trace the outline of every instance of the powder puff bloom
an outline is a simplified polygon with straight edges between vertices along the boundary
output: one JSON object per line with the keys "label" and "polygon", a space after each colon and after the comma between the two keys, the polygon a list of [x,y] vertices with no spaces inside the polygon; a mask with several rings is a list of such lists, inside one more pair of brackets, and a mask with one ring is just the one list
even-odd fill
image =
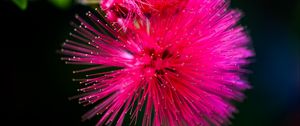
{"label": "powder puff bloom", "polygon": [[82,116],[84,120],[89,119],[99,114],[100,119],[96,125],[113,124],[121,126],[125,117],[130,117],[132,124],[136,124],[137,120],[141,120],[143,126],[155,125],[156,126],[194,126],[225,125],[230,123],[229,118],[232,117],[232,113],[237,111],[235,107],[230,103],[233,101],[241,101],[244,97],[242,91],[250,87],[242,77],[245,72],[244,66],[249,63],[248,58],[255,54],[248,48],[249,39],[241,26],[236,25],[241,15],[239,11],[228,9],[228,2],[221,0],[190,0],[182,10],[164,16],[160,15],[154,15],[148,18],[144,21],[137,21],[129,22],[135,26],[125,31],[120,30],[118,26],[100,20],[99,16],[100,12],[96,14],[91,12],[87,13],[88,21],[76,15],[80,25],[73,24],[75,28],[73,33],[70,34],[72,39],[66,41],[63,46],[62,52],[64,55],[63,59],[69,64],[77,64],[90,65],[90,67],[82,70],[74,71],[74,73],[88,72],[86,79],[79,79],[80,83],[86,85],[79,90],[84,93],[73,98],[79,98],[79,102],[85,105],[96,104],[94,108]]}

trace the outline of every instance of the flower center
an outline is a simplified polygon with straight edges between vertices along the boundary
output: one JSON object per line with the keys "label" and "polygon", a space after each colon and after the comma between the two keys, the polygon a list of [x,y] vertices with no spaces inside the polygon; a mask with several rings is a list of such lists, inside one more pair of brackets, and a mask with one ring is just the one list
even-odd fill
{"label": "flower center", "polygon": [[171,57],[171,53],[167,50],[162,51],[158,51],[153,49],[148,49],[150,50],[146,50],[141,56],[137,58],[137,62],[136,65],[138,65],[143,71],[145,75],[146,76],[150,77],[156,75],[162,75],[165,73],[164,70],[164,69],[168,68],[169,64],[169,58]]}

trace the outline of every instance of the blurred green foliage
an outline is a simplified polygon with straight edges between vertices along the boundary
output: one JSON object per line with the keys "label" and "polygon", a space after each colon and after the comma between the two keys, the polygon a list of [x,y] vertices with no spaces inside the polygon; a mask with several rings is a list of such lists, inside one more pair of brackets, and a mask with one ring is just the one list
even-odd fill
{"label": "blurred green foliage", "polygon": [[[66,9],[68,8],[72,5],[73,1],[74,0],[49,0],[50,3],[57,7],[61,9]],[[12,2],[22,10],[26,10],[28,5],[28,0],[12,0]]]}
{"label": "blurred green foliage", "polygon": [[12,2],[16,4],[21,10],[25,10],[27,8],[28,2],[27,0],[12,0]]}
{"label": "blurred green foliage", "polygon": [[62,9],[66,9],[70,7],[72,3],[72,0],[50,0],[51,3],[57,7]]}

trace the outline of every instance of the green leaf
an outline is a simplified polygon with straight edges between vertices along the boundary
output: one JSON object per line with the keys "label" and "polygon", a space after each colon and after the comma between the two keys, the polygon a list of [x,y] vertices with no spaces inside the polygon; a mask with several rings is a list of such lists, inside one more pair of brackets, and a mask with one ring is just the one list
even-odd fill
{"label": "green leaf", "polygon": [[27,8],[28,2],[27,0],[12,0],[12,2],[14,2],[21,10],[25,10]]}
{"label": "green leaf", "polygon": [[51,3],[57,7],[64,9],[69,8],[72,3],[72,0],[50,0]]}

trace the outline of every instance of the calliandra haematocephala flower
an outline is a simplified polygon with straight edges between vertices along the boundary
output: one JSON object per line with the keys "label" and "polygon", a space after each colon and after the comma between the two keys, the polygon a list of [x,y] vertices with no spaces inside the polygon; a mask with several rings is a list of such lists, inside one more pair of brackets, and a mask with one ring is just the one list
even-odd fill
{"label": "calliandra haematocephala flower", "polygon": [[97,125],[112,124],[119,126],[123,125],[123,121],[125,117],[130,117],[132,125],[136,124],[137,120],[141,120],[141,125],[146,126],[152,125],[159,126],[191,126],[228,125],[233,113],[238,110],[230,102],[243,100],[244,96],[242,92],[250,87],[243,76],[248,71],[244,68],[249,62],[249,58],[254,56],[254,52],[248,47],[250,43],[249,39],[242,26],[236,25],[241,16],[240,11],[229,9],[229,1],[219,0],[189,0],[180,10],[168,13],[160,14],[153,14],[143,20],[133,20],[129,22],[130,27],[126,31],[121,29],[122,26],[111,23],[107,20],[102,20],[100,10],[93,12],[88,12],[86,19],[76,16],[79,24],[73,24],[75,28],[73,33],[70,34],[71,38],[64,43],[62,51],[63,55],[62,60],[69,64],[74,64],[89,65],[90,67],[85,69],[74,71],[74,73],[87,72],[87,79],[79,79],[80,83],[84,85],[80,90],[83,94],[73,97],[79,98],[79,102],[85,105],[95,104],[95,107],[82,116],[84,120],[89,119],[97,115],[100,118]]}

